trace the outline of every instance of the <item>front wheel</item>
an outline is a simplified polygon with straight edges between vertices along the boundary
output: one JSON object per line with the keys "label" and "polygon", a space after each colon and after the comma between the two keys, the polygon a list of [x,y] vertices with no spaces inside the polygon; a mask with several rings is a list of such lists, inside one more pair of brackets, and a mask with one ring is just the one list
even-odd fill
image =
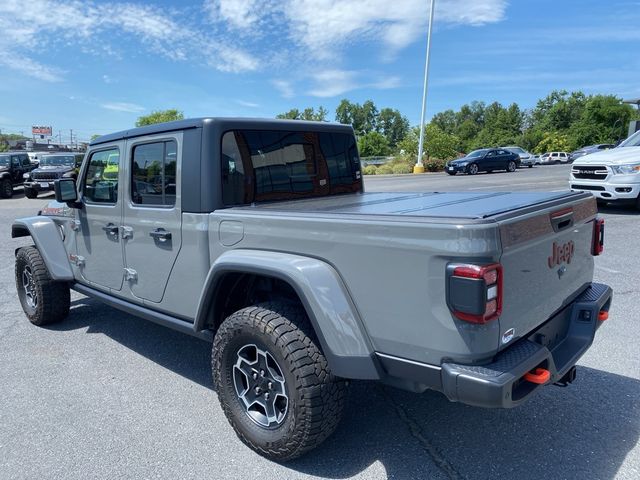
{"label": "front wheel", "polygon": [[475,163],[473,163],[469,165],[467,169],[467,173],[470,175],[475,175],[478,173],[479,169],[478,165]]}
{"label": "front wheel", "polygon": [[11,198],[13,195],[13,185],[10,179],[3,179],[0,183],[0,197],[5,198]]}
{"label": "front wheel", "polygon": [[30,322],[36,325],[41,326],[61,321],[68,316],[70,305],[70,292],[69,287],[66,283],[53,280],[50,275],[39,251],[34,247],[23,247],[17,252],[15,267],[15,277],[18,296],[22,307]]}
{"label": "front wheel", "polygon": [[229,316],[218,329],[213,343],[212,362],[214,384],[224,413],[240,439],[251,448],[266,457],[280,461],[293,459],[316,447],[334,431],[341,417],[345,396],[345,382],[333,376],[303,310],[297,305],[284,302],[272,302],[245,308]]}
{"label": "front wheel", "polygon": [[454,171],[454,172],[447,171],[448,174],[452,176],[455,176],[457,172]]}
{"label": "front wheel", "polygon": [[26,197],[29,199],[34,199],[38,197],[38,193],[35,190],[35,189],[25,187],[24,190],[25,197]]}
{"label": "front wheel", "polygon": [[509,161],[507,164],[506,170],[510,173],[515,172],[515,171],[517,167],[516,163],[513,161]]}
{"label": "front wheel", "polygon": [[530,168],[533,168],[533,164],[531,164],[527,166]]}

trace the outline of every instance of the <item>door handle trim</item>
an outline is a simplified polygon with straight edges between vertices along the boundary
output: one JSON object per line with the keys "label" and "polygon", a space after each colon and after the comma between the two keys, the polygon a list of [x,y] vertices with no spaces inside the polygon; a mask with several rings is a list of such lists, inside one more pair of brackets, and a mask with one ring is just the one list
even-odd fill
{"label": "door handle trim", "polygon": [[153,238],[161,242],[164,242],[171,239],[173,235],[169,232],[161,228],[159,228],[148,233]]}
{"label": "door handle trim", "polygon": [[110,223],[106,225],[101,227],[103,231],[104,231],[108,234],[114,236],[118,234],[119,228],[119,227],[113,224]]}

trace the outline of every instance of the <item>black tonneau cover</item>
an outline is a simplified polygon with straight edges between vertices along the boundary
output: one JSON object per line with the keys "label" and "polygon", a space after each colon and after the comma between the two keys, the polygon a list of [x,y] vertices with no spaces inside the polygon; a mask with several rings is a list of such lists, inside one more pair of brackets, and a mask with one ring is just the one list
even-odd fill
{"label": "black tonneau cover", "polygon": [[583,198],[585,194],[568,192],[522,192],[512,193],[508,192],[476,193],[461,192],[403,193],[364,193],[260,204],[244,207],[234,207],[240,210],[254,210],[276,212],[357,215],[394,215],[455,219],[481,220],[518,210],[527,209],[543,204],[565,203]]}

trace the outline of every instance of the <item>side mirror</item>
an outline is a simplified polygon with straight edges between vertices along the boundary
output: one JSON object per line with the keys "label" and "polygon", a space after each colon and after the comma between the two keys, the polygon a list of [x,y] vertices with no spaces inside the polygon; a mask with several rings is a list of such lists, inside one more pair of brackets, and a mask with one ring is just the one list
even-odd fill
{"label": "side mirror", "polygon": [[63,178],[54,182],[54,188],[56,201],[62,203],[67,203],[68,206],[72,208],[80,208],[80,205],[77,201],[77,191],[75,178]]}

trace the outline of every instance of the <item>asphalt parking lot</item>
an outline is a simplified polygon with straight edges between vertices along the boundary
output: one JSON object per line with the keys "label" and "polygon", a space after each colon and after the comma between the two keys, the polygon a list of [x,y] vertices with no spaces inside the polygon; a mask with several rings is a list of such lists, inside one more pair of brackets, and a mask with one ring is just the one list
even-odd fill
{"label": "asphalt parking lot", "polygon": [[[596,259],[596,280],[613,286],[615,294],[609,320],[598,332],[595,343],[579,363],[577,382],[567,388],[547,387],[526,404],[513,410],[487,410],[451,403],[438,393],[413,394],[366,382],[352,383],[346,415],[337,431],[323,446],[290,464],[280,465],[254,454],[237,439],[217,403],[210,375],[210,345],[111,309],[77,294],[72,297],[72,310],[66,322],[45,329],[32,326],[24,316],[16,296],[13,269],[14,249],[29,243],[27,239],[10,240],[10,224],[15,217],[33,215],[47,200],[29,200],[17,191],[13,199],[0,201],[0,396],[0,479],[178,478],[283,479],[312,478],[415,479],[419,478],[640,479],[640,360],[637,335],[640,329],[640,256],[636,253],[640,231],[640,214],[632,209],[604,207],[600,210],[606,221],[606,253]],[[569,166],[560,165],[519,170],[513,174],[499,173],[452,177],[441,175],[365,177],[367,191],[566,190]]]}

